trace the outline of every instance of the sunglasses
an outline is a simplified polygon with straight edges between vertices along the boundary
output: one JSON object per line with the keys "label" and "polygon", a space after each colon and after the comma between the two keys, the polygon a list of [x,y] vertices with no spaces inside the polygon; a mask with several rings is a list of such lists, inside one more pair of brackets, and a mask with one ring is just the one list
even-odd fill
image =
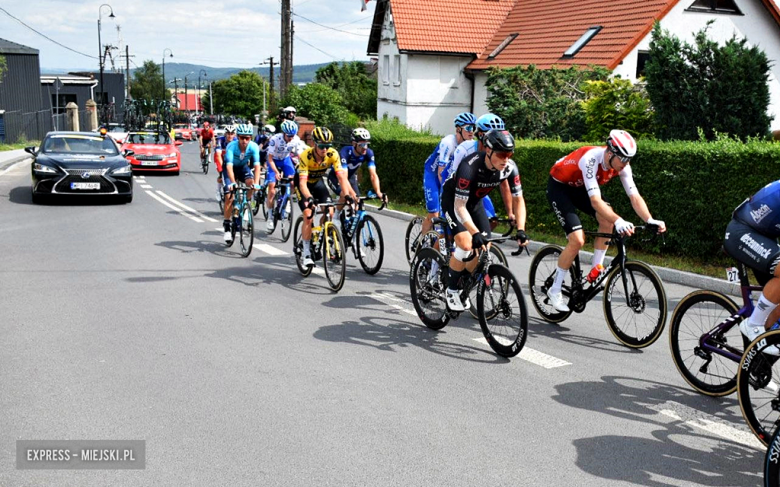
{"label": "sunglasses", "polygon": [[251,136],[240,136],[238,137],[240,140],[247,141],[251,140]]}
{"label": "sunglasses", "polygon": [[493,155],[495,155],[498,159],[502,160],[506,160],[511,158],[513,154],[513,152],[494,152]]}
{"label": "sunglasses", "polygon": [[465,125],[461,127],[463,130],[470,133],[475,131],[475,126],[473,125]]}
{"label": "sunglasses", "polygon": [[357,147],[363,148],[367,148],[369,144],[368,142],[362,142],[360,143],[356,143]]}
{"label": "sunglasses", "polygon": [[318,149],[328,149],[332,147],[332,144],[316,144]]}
{"label": "sunglasses", "polygon": [[631,158],[629,157],[620,156],[615,154],[613,154],[613,156],[618,158],[623,164],[627,165],[631,162]]}

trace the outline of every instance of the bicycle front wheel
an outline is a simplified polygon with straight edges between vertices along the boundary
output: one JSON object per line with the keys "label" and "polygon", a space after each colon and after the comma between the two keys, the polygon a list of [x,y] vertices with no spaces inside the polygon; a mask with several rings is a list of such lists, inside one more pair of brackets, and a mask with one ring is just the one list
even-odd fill
{"label": "bicycle front wheel", "polygon": [[267,221],[269,212],[266,204],[267,194],[266,190],[268,189],[264,188],[260,191],[262,191],[262,200],[257,204],[262,207],[263,218]]}
{"label": "bicycle front wheel", "polygon": [[355,241],[357,255],[362,268],[367,274],[372,275],[376,274],[380,270],[383,260],[384,248],[382,232],[377,221],[371,215],[365,215],[356,230]]}
{"label": "bicycle front wheel", "polygon": [[419,239],[421,234],[423,218],[418,216],[411,220],[407,228],[405,238],[405,249],[407,260],[410,264],[415,254],[419,247]]}
{"label": "bicycle front wheel", "polygon": [[209,168],[208,156],[203,160],[202,161],[202,170],[204,175],[208,174]]}
{"label": "bicycle front wheel", "polygon": [[769,444],[769,440],[777,430],[780,423],[780,366],[779,357],[766,353],[769,348],[780,346],[780,330],[767,333],[759,336],[747,347],[739,365],[737,380],[737,389],[740,406],[744,418],[753,432],[765,446]]}
{"label": "bicycle front wheel", "polygon": [[[550,245],[542,248],[535,255],[531,263],[529,273],[529,287],[532,303],[539,315],[546,321],[553,323],[560,323],[566,319],[571,315],[572,311],[566,312],[559,312],[550,304],[549,299],[546,293],[552,286],[554,282],[559,258],[562,248],[555,245]],[[570,270],[570,278],[573,274],[573,270]],[[567,294],[564,288],[564,297]]]}
{"label": "bicycle front wheel", "polygon": [[323,261],[326,277],[332,290],[338,292],[343,286],[345,280],[346,264],[344,244],[340,233],[337,227],[331,222],[326,222],[325,227],[325,236],[323,257]]}
{"label": "bicycle front wheel", "polygon": [[[744,349],[743,338],[738,325],[744,318],[738,315],[738,306],[730,299],[722,294],[706,290],[700,290],[685,296],[674,309],[670,324],[669,340],[673,360],[678,370],[687,383],[700,393],[715,397],[729,395],[736,390],[738,362],[727,357],[701,347],[702,337],[706,334],[711,334],[706,343],[720,350],[732,353],[741,357]],[[732,324],[716,330],[718,326],[732,316],[736,316]]]}
{"label": "bicycle front wheel", "polygon": [[297,266],[300,272],[304,277],[308,277],[312,273],[313,267],[303,266],[303,241],[302,237],[303,221],[303,216],[300,216],[296,221],[294,228],[294,245],[293,249]]}
{"label": "bicycle front wheel", "polygon": [[[492,259],[493,263],[500,264],[507,268],[509,267],[505,255],[495,242],[491,245],[489,250],[492,255]],[[474,286],[470,291],[469,298],[470,303],[469,312],[474,319],[479,319],[479,313],[477,307],[477,300],[478,286]],[[486,310],[486,315],[488,319],[492,319],[492,313],[495,311]],[[506,288],[503,292],[507,292]]]}
{"label": "bicycle front wheel", "polygon": [[631,348],[644,348],[655,342],[660,336],[664,328],[668,309],[665,293],[661,280],[648,264],[637,261],[628,261],[624,268],[626,283],[624,288],[622,276],[619,268],[615,268],[606,279],[603,306],[604,313],[609,329],[620,342]]}
{"label": "bicycle front wheel", "polygon": [[764,487],[775,487],[780,486],[780,429],[779,427],[772,437],[769,444],[765,458],[764,465]]}
{"label": "bicycle front wheel", "polygon": [[253,229],[253,216],[250,206],[245,205],[241,214],[241,231],[239,237],[242,257],[247,257],[251,254],[254,236]]}
{"label": "bicycle front wheel", "polygon": [[292,230],[294,213],[294,205],[292,205],[291,198],[287,197],[285,203],[284,207],[282,210],[282,216],[280,221],[281,227],[281,232],[282,242],[287,242],[290,236]]}
{"label": "bicycle front wheel", "polygon": [[526,341],[528,321],[527,310],[520,284],[508,268],[499,264],[494,264],[489,266],[486,276],[479,282],[477,294],[477,309],[482,332],[491,348],[499,355],[503,357],[513,357],[520,353]]}
{"label": "bicycle front wheel", "polygon": [[432,248],[421,248],[415,254],[410,271],[410,291],[414,307],[422,322],[430,329],[439,330],[446,326],[450,319],[446,305],[445,295],[449,268],[447,263],[439,252]]}

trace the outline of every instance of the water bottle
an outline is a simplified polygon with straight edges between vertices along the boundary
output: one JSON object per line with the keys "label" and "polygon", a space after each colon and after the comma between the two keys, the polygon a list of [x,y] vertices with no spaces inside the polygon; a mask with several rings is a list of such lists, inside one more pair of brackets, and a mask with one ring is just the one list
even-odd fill
{"label": "water bottle", "polygon": [[589,273],[586,278],[589,283],[592,283],[596,281],[596,280],[601,274],[604,270],[604,266],[600,264],[598,264],[594,267],[593,267]]}

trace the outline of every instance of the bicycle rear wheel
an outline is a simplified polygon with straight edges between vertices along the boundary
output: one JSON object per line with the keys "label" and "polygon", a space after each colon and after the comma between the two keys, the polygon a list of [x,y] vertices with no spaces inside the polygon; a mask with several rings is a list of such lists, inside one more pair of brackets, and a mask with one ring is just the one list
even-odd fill
{"label": "bicycle rear wheel", "polygon": [[619,268],[615,268],[606,279],[603,303],[604,313],[609,329],[620,342],[631,348],[644,348],[655,342],[660,336],[664,328],[668,309],[666,297],[662,281],[649,265],[639,261],[628,261],[624,267],[628,295],[627,297]]}
{"label": "bicycle rear wheel", "polygon": [[[493,263],[500,264],[507,268],[509,267],[505,255],[495,242],[490,247],[490,252],[492,255],[492,259]],[[469,300],[471,305],[469,308],[469,312],[474,319],[479,319],[479,314],[477,306],[477,302],[478,286],[474,286],[470,291],[469,296]],[[492,313],[496,311],[486,310],[486,315],[488,319],[492,319]],[[507,292],[506,288],[503,292]]]}
{"label": "bicycle rear wheel", "polygon": [[410,264],[419,246],[419,238],[421,234],[423,218],[418,216],[413,218],[410,222],[407,228],[405,238],[405,249],[407,260]]}
{"label": "bicycle rear wheel", "polygon": [[255,192],[253,196],[254,205],[252,208],[253,217],[257,215],[259,211],[261,206],[264,206],[264,195],[265,191],[263,187]]}
{"label": "bicycle rear wheel", "polygon": [[447,263],[439,252],[432,248],[421,248],[415,254],[410,271],[410,290],[413,304],[418,315],[423,323],[430,329],[439,330],[446,326],[450,319],[446,305],[445,295],[449,268]]}
{"label": "bicycle rear wheel", "polygon": [[780,429],[778,429],[771,438],[764,462],[764,487],[775,487],[780,486]]}
{"label": "bicycle rear wheel", "polygon": [[253,215],[251,209],[248,205],[245,205],[241,214],[241,231],[239,237],[242,257],[247,257],[251,254],[254,236],[253,231]]}
{"label": "bicycle rear wheel", "polygon": [[777,430],[780,423],[780,364],[779,357],[770,355],[764,352],[770,347],[777,347],[780,343],[780,330],[767,333],[758,337],[747,347],[739,365],[737,380],[737,389],[740,406],[744,418],[753,432],[764,445],[768,445],[770,439]]}
{"label": "bicycle rear wheel", "polygon": [[330,222],[326,222],[325,226],[323,248],[323,261],[326,277],[332,290],[338,292],[343,286],[345,279],[346,265],[345,252],[343,240],[339,231],[334,224]]}
{"label": "bicycle rear wheel", "polygon": [[269,235],[273,234],[276,228],[278,219],[278,202],[280,198],[280,194],[278,188],[272,201],[271,211],[265,210],[263,211],[267,211],[267,216],[266,221],[272,221],[272,228],[270,232],[266,226],[266,233]]}
{"label": "bicycle rear wheel", "polygon": [[313,267],[308,267],[303,265],[303,242],[302,238],[303,216],[300,216],[296,221],[294,229],[294,245],[293,249],[297,266],[300,272],[304,277],[308,277],[312,273]]}
{"label": "bicycle rear wheel", "polygon": [[520,353],[526,341],[528,319],[526,306],[520,284],[508,268],[499,264],[489,265],[487,276],[479,283],[477,295],[477,307],[480,325],[482,332],[491,348],[499,355],[503,357],[513,357]]}
{"label": "bicycle rear wheel", "polygon": [[[736,390],[738,363],[724,356],[702,348],[700,342],[703,335],[711,333],[716,327],[738,313],[738,306],[728,297],[712,291],[700,290],[685,296],[674,309],[670,324],[669,340],[673,360],[678,370],[687,383],[700,393],[716,397],[728,395]],[[744,340],[738,326],[743,318],[739,315],[731,325],[720,330],[707,340],[708,345],[742,356],[744,348]]]}
{"label": "bicycle rear wheel", "polygon": [[263,218],[267,221],[268,217],[268,209],[266,204],[267,196],[267,190],[265,187],[263,190],[262,188],[263,195],[262,202],[260,202],[262,207]]}
{"label": "bicycle rear wheel", "polygon": [[384,246],[382,232],[377,221],[371,215],[365,215],[359,224],[356,230],[355,240],[356,250],[360,264],[363,269],[367,274],[372,275],[376,274],[380,269],[383,261],[384,251]]}
{"label": "bicycle rear wheel", "polygon": [[201,161],[203,175],[208,174],[209,169],[209,165],[208,156],[206,155]]}
{"label": "bicycle rear wheel", "polygon": [[287,197],[284,206],[282,210],[282,217],[280,221],[281,226],[281,230],[282,242],[287,242],[290,236],[292,230],[294,213],[294,205],[292,205],[291,198]]}
{"label": "bicycle rear wheel", "polygon": [[[545,320],[552,323],[560,323],[566,319],[571,315],[572,311],[566,312],[558,312],[550,303],[546,293],[552,286],[554,281],[559,258],[562,248],[555,245],[550,245],[542,248],[536,253],[531,263],[529,273],[529,287],[532,303],[534,307],[541,317]],[[574,265],[570,270],[570,278],[573,278],[573,271]],[[568,298],[566,290],[564,287],[564,296]]]}

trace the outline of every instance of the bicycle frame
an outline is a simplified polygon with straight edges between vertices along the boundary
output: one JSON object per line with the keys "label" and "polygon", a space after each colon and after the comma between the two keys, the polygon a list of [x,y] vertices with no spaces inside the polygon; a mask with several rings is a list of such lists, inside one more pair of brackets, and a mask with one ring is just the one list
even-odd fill
{"label": "bicycle frame", "polygon": [[[359,227],[367,212],[364,207],[364,203],[366,199],[374,199],[367,197],[360,197],[358,203],[358,209],[353,215],[344,219],[345,223],[345,227],[342,232],[345,240],[345,244],[349,244],[351,246],[357,237],[353,232]],[[370,238],[375,238],[373,231],[370,227],[368,229]],[[380,210],[384,208],[386,204],[384,201],[380,207]]]}
{"label": "bicycle frame", "polygon": [[283,212],[287,202],[291,196],[291,178],[281,178],[277,183],[276,205],[274,209],[280,220],[284,218]]}

